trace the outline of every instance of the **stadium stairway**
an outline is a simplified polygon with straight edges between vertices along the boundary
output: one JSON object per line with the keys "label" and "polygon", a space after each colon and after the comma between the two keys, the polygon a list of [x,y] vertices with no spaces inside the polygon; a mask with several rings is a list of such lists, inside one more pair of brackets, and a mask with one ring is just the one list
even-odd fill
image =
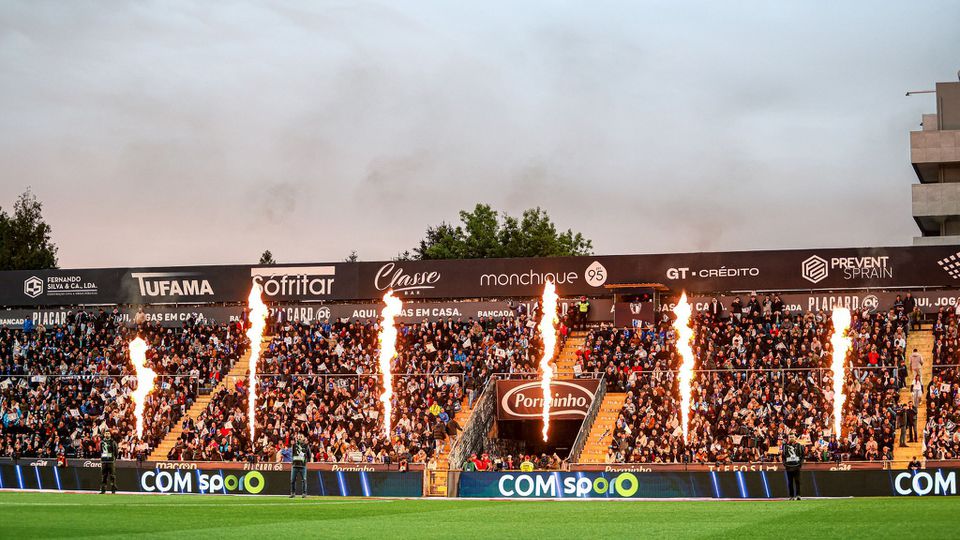
{"label": "stadium stairway", "polygon": [[580,463],[604,463],[617,419],[625,401],[626,393],[619,393],[607,392],[604,397],[601,406],[579,459]]}
{"label": "stadium stairway", "polygon": [[[186,413],[176,424],[152,452],[148,459],[152,461],[165,461],[169,452],[176,444],[183,430],[182,423],[187,418],[195,419],[207,408],[213,397],[221,390],[225,388],[232,390],[236,385],[236,381],[246,377],[250,356],[252,351],[248,350],[231,368],[225,377],[208,393],[198,395],[196,400]],[[265,336],[261,346],[261,353],[269,345],[271,338]]]}
{"label": "stadium stairway", "polygon": [[[443,497],[447,496],[448,471],[450,470],[449,455],[449,447],[447,451],[436,455],[437,467],[435,471],[429,471],[427,481],[427,496],[438,496]],[[461,409],[454,417],[458,425],[462,427],[466,426],[469,420],[473,410],[468,404],[468,400],[464,399],[461,405]],[[452,445],[454,441],[447,441]]]}
{"label": "stadium stairway", "polygon": [[[907,347],[908,385],[900,391],[900,403],[909,403],[912,399],[910,386],[914,380],[915,374],[909,362],[909,356],[915,348],[923,356],[924,362],[920,373],[924,388],[924,396],[932,378],[932,373],[934,337],[931,330],[915,330],[910,333],[907,340]],[[927,419],[927,409],[926,398],[920,400],[917,412],[917,422],[918,442],[908,443],[908,447],[899,447],[899,428],[896,434],[894,448],[894,459],[893,468],[900,469],[906,469],[909,462],[913,457],[922,457],[923,451],[923,436]]]}
{"label": "stadium stairway", "polygon": [[565,378],[571,378],[576,360],[576,351],[581,348],[586,338],[587,331],[577,330],[579,331],[573,331],[567,339],[559,355],[557,362],[557,371]]}

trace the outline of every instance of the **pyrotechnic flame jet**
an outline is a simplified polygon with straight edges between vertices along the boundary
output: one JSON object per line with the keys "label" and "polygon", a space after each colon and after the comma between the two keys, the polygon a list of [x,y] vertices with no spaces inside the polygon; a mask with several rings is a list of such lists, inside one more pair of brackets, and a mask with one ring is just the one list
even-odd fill
{"label": "pyrotechnic flame jet", "polygon": [[265,329],[268,310],[266,305],[261,298],[262,288],[259,284],[253,284],[248,299],[249,316],[250,326],[246,332],[251,348],[248,366],[249,371],[248,390],[248,420],[251,445],[255,440],[255,411],[257,395],[257,364],[260,356],[262,340]]}
{"label": "pyrotechnic flame jet", "polygon": [[551,389],[551,384],[554,374],[554,370],[550,363],[555,353],[557,340],[557,328],[558,318],[557,314],[558,300],[555,285],[552,281],[546,281],[544,285],[544,291],[542,295],[542,315],[538,328],[543,344],[543,353],[539,365],[542,374],[541,385],[543,396],[543,424],[542,433],[544,442],[548,441],[549,423],[549,418],[552,400]]}
{"label": "pyrotechnic flame jet", "polygon": [[398,332],[395,323],[395,318],[401,314],[403,302],[394,295],[392,291],[388,291],[383,298],[385,305],[381,312],[382,321],[378,335],[378,341],[380,346],[379,357],[379,367],[382,375],[383,391],[380,397],[383,407],[384,423],[384,432],[389,441],[391,437],[393,384],[391,368],[391,362],[397,355],[396,345]]}
{"label": "pyrotechnic flame jet", "polygon": [[135,369],[137,384],[136,390],[130,393],[135,405],[134,413],[136,420],[136,425],[137,437],[141,440],[144,426],[143,416],[145,399],[149,392],[153,390],[156,373],[151,369],[146,366],[146,351],[148,346],[142,338],[138,337],[131,341],[128,346],[131,360]]}
{"label": "pyrotechnic flame jet", "polygon": [[677,350],[681,357],[681,365],[678,372],[678,382],[681,399],[681,418],[684,443],[688,442],[688,430],[690,411],[691,389],[694,366],[694,356],[691,344],[694,336],[694,332],[690,325],[692,318],[692,308],[687,299],[686,293],[684,292],[673,311],[676,316],[673,326],[677,334],[677,340],[676,344]]}
{"label": "pyrotechnic flame jet", "polygon": [[844,390],[846,356],[852,344],[852,339],[847,336],[851,321],[851,314],[849,309],[837,307],[832,310],[833,332],[830,339],[833,348],[832,357],[832,368],[834,403],[834,433],[839,442],[841,436],[842,416],[843,408],[846,398]]}

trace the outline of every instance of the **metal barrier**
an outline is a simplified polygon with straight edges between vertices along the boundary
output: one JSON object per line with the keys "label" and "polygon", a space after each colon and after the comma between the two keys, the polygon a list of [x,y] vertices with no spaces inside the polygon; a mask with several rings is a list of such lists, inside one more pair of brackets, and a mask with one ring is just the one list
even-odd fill
{"label": "metal barrier", "polygon": [[588,441],[589,434],[600,410],[601,405],[606,393],[606,385],[603,376],[600,376],[600,383],[598,387],[592,403],[582,423],[577,437],[571,448],[567,461],[571,463],[578,460],[583,449]]}
{"label": "metal barrier", "polygon": [[482,449],[496,412],[496,378],[491,376],[476,403],[475,407],[467,424],[464,428],[459,438],[453,443],[448,461],[451,469],[459,469],[468,456],[472,453]]}

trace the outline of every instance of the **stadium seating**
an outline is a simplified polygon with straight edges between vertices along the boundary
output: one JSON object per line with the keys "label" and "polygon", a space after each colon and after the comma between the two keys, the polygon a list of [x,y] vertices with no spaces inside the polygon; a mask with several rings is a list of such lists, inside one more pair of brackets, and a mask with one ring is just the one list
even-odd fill
{"label": "stadium seating", "polygon": [[168,452],[169,459],[218,460],[256,459],[272,461],[281,460],[294,432],[306,433],[314,446],[318,461],[393,462],[403,459],[423,462],[435,452],[433,431],[438,418],[451,418],[469,403],[469,392],[479,392],[494,373],[535,373],[537,347],[541,346],[528,326],[526,314],[514,318],[432,322],[401,325],[398,341],[399,357],[393,361],[394,385],[393,433],[389,442],[384,435],[379,398],[382,389],[377,362],[377,326],[371,323],[289,322],[279,328],[262,355],[258,370],[257,442],[251,447],[248,437],[246,381],[241,381],[232,389],[221,389],[197,420],[187,419],[179,442]]}
{"label": "stadium seating", "polygon": [[852,367],[847,383],[849,397],[844,408],[844,435],[839,441],[832,437],[831,321],[828,312],[787,314],[769,297],[763,300],[754,297],[737,309],[733,317],[719,318],[706,311],[696,314],[695,368],[688,442],[684,445],[680,420],[679,391],[674,374],[680,363],[674,348],[675,337],[668,320],[640,329],[619,329],[602,326],[590,332],[577,361],[582,372],[603,371],[608,384],[609,398],[624,392],[623,408],[611,426],[593,425],[591,442],[594,446],[609,434],[605,462],[743,462],[775,459],[767,450],[777,447],[788,429],[810,444],[812,460],[875,460],[891,458],[896,420],[895,409],[906,372],[904,358],[907,319],[900,312],[854,313],[851,330],[854,341],[849,357]]}
{"label": "stadium seating", "polygon": [[[245,346],[245,338],[227,325],[204,325],[189,321],[179,328],[168,330],[146,321],[135,328],[123,327],[119,314],[79,311],[71,313],[64,324],[47,327],[39,326],[31,331],[5,330],[0,334],[0,404],[0,455],[29,457],[86,456],[94,454],[97,435],[108,429],[114,430],[122,457],[143,456],[162,439],[196,397],[200,387],[212,385],[227,371]],[[136,438],[133,404],[129,396],[136,383],[127,351],[127,342],[139,334],[149,343],[148,364],[158,375],[155,390],[148,395],[145,407],[145,430],[142,442]]]}

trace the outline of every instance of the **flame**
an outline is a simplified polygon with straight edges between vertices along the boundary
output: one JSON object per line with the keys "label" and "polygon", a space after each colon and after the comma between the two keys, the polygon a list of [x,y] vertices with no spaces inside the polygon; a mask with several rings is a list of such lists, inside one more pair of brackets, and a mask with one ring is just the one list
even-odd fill
{"label": "flame", "polygon": [[393,379],[391,369],[391,362],[397,355],[396,344],[398,332],[395,323],[395,319],[402,311],[402,301],[394,295],[392,291],[388,291],[383,298],[386,305],[381,312],[382,321],[378,335],[378,341],[380,345],[379,358],[379,367],[382,375],[383,389],[380,399],[383,405],[384,424],[384,432],[389,440],[392,426],[392,415]]}
{"label": "flame", "polygon": [[558,301],[555,285],[552,281],[545,281],[542,298],[542,316],[538,328],[543,344],[543,354],[539,366],[542,372],[541,385],[543,396],[543,425],[542,432],[544,441],[548,441],[549,420],[552,398],[550,386],[554,375],[554,370],[550,363],[555,353],[557,340],[557,333],[556,328],[558,321],[557,313]]}
{"label": "flame", "polygon": [[146,351],[148,346],[142,338],[138,337],[128,343],[130,356],[136,372],[137,388],[131,395],[135,405],[134,413],[136,420],[136,429],[138,438],[142,440],[143,426],[143,415],[146,395],[154,389],[154,382],[157,374],[151,369],[146,366]]}
{"label": "flame", "polygon": [[248,420],[251,446],[255,439],[255,410],[257,394],[257,365],[261,350],[262,339],[265,329],[268,310],[266,305],[261,298],[262,288],[259,284],[253,284],[248,300],[250,328],[245,332],[250,342],[250,353],[248,365],[249,372],[248,391]]}
{"label": "flame", "polygon": [[846,355],[852,344],[852,339],[847,336],[851,321],[850,309],[837,307],[832,310],[833,332],[830,339],[833,348],[832,357],[832,366],[834,401],[834,433],[839,442],[841,436],[842,416],[843,408],[846,398],[844,390]]}
{"label": "flame", "polygon": [[694,365],[694,356],[691,345],[694,336],[694,332],[690,325],[692,318],[692,308],[687,299],[686,293],[684,291],[673,311],[676,316],[673,327],[677,334],[677,350],[681,357],[681,365],[678,372],[678,381],[681,398],[681,416],[683,437],[685,444],[688,440],[688,429],[690,412],[691,388]]}

